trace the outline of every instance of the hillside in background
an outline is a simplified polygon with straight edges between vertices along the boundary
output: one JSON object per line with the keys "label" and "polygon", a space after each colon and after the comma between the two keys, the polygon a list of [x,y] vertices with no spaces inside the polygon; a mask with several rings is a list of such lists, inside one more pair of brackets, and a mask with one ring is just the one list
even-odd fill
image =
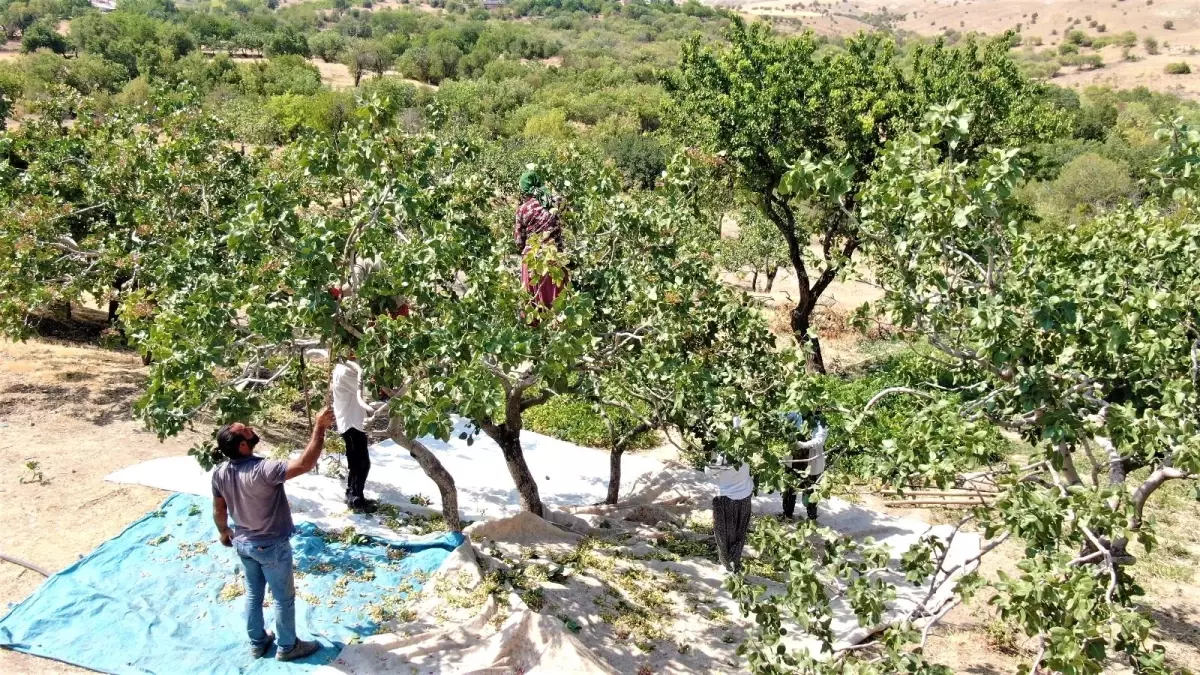
{"label": "hillside in background", "polygon": [[[811,29],[822,35],[847,36],[861,30],[883,29],[929,37],[946,36],[953,40],[970,33],[996,35],[1015,29],[1024,43],[1015,51],[1037,73],[1062,86],[1081,88],[1091,85],[1107,85],[1116,88],[1146,87],[1153,91],[1169,92],[1194,100],[1200,100],[1200,3],[1189,0],[1010,0],[811,0],[718,0],[711,5],[731,9],[750,17],[765,17],[784,30]],[[1061,53],[1073,30],[1087,34],[1094,47],[1079,45],[1079,53]],[[1169,75],[1164,72],[1168,63],[1189,63],[1192,73],[1188,75]],[[1097,67],[1091,55],[1098,56],[1103,64]]]}

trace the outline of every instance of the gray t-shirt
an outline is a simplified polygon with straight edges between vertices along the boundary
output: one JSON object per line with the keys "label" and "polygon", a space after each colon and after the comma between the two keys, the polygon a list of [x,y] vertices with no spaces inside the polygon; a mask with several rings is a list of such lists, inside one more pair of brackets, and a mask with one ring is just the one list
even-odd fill
{"label": "gray t-shirt", "polygon": [[295,530],[283,484],[286,479],[287,461],[266,459],[254,456],[242,459],[226,461],[217,467],[212,476],[213,497],[224,497],[233,521],[234,539],[256,543],[275,542],[289,538]]}

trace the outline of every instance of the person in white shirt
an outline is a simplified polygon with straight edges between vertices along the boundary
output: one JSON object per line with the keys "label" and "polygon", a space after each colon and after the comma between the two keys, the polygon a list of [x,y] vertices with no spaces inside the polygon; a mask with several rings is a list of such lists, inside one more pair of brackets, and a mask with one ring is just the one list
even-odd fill
{"label": "person in white shirt", "polygon": [[[706,467],[705,473],[717,482],[717,495],[713,500],[713,522],[719,562],[726,569],[732,572],[740,572],[742,554],[751,518],[751,497],[755,487],[748,464],[732,465],[724,455],[718,457],[716,462]],[[734,417],[734,428],[740,427],[740,419]]]}
{"label": "person in white shirt", "polygon": [[347,505],[356,513],[374,513],[378,504],[365,498],[364,492],[366,480],[371,466],[368,450],[368,439],[365,431],[367,417],[374,414],[376,408],[367,403],[362,394],[362,371],[352,351],[346,360],[335,366],[332,375],[333,408],[338,428],[345,443],[348,468],[346,494]]}
{"label": "person in white shirt", "polygon": [[[828,429],[819,415],[814,415],[815,428],[809,441],[797,441],[789,463],[792,473],[796,475],[808,520],[816,521],[818,515],[816,502],[811,499],[815,486],[826,469],[825,445],[828,438]],[[793,518],[795,509],[797,493],[795,487],[783,490],[783,512],[786,517]],[[802,432],[805,428],[804,419],[797,411],[784,415]]]}

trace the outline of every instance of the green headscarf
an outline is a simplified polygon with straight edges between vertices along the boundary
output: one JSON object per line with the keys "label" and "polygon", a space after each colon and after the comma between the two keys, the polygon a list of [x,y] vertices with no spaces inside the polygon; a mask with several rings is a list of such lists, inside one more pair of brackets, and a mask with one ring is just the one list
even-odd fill
{"label": "green headscarf", "polygon": [[543,181],[540,175],[535,170],[530,170],[522,174],[519,181],[521,194],[523,196],[535,196],[543,185]]}

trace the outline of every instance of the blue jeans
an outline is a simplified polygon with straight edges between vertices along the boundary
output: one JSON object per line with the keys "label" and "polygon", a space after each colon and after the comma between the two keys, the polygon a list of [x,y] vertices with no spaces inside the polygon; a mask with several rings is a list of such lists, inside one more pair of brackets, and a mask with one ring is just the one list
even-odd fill
{"label": "blue jeans", "polygon": [[290,651],[296,645],[295,612],[295,593],[292,552],[290,541],[286,539],[275,543],[258,544],[253,542],[235,541],[235,549],[241,559],[245,572],[247,590],[245,612],[248,635],[253,645],[262,647],[267,641],[263,611],[264,588],[269,586],[274,599],[276,643],[280,652]]}

